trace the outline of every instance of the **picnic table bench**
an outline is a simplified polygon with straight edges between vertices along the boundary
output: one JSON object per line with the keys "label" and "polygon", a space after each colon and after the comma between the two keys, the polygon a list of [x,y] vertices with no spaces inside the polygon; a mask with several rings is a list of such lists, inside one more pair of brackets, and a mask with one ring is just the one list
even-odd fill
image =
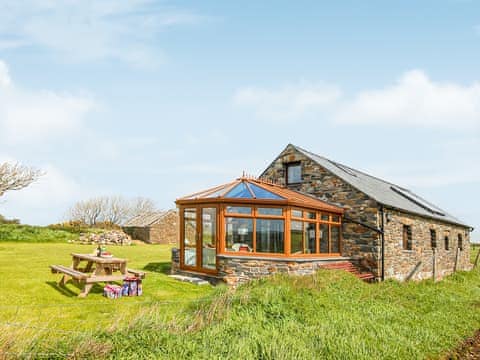
{"label": "picnic table bench", "polygon": [[[114,257],[101,257],[88,254],[82,254],[72,253],[72,263],[71,267],[60,265],[50,265],[52,273],[62,273],[63,275],[58,284],[63,287],[70,278],[76,281],[83,286],[79,297],[86,297],[95,283],[104,282],[109,282],[122,281],[131,274],[142,279],[145,277],[145,272],[138,270],[126,268],[128,260]],[[85,267],[80,267],[80,263],[87,261]],[[119,274],[113,273],[119,270]]]}

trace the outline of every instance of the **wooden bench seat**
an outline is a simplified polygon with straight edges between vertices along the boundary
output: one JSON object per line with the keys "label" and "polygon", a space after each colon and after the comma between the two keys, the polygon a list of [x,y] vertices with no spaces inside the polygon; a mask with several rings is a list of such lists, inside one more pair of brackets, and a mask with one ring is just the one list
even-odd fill
{"label": "wooden bench seat", "polygon": [[77,280],[84,280],[88,278],[88,274],[72,269],[72,268],[61,265],[52,265],[50,266],[52,273],[62,273],[68,275],[68,276]]}
{"label": "wooden bench seat", "polygon": [[128,273],[132,274],[141,279],[144,279],[146,275],[146,273],[140,270],[133,269],[127,268],[127,273]]}

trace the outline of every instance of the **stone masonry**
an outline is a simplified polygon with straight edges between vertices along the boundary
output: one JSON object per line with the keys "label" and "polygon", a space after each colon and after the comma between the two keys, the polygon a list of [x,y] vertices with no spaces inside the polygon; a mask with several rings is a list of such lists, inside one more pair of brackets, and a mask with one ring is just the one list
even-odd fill
{"label": "stone masonry", "polygon": [[302,261],[289,259],[248,258],[219,256],[218,266],[219,274],[223,281],[229,285],[235,286],[247,282],[252,279],[256,279],[279,273],[286,273],[292,275],[309,275],[313,274],[324,265],[333,263],[344,260],[340,258],[338,259],[333,258],[327,259],[303,259]]}
{"label": "stone masonry", "polygon": [[[458,233],[463,237],[463,250],[459,252],[457,270],[471,270],[469,233],[463,227],[457,226],[398,211],[389,209],[387,218],[390,220],[385,222],[385,272],[386,278],[394,278],[402,281],[414,270],[417,264],[421,262],[419,268],[412,278],[418,280],[432,277],[433,267],[433,253],[435,250],[437,280],[454,271],[458,245]],[[403,250],[403,225],[411,225],[412,233],[412,250]],[[436,230],[436,249],[432,250],[430,230]],[[445,247],[445,239],[448,235],[448,251]]]}
{"label": "stone masonry", "polygon": [[169,211],[153,224],[146,226],[127,226],[122,229],[136,240],[140,240],[148,243],[163,244],[177,244],[179,237],[179,216],[177,211]]}
{"label": "stone masonry", "polygon": [[[341,179],[332,174],[298,151],[292,146],[288,146],[263,173],[261,177],[274,180],[279,184],[285,186],[285,163],[300,162],[302,166],[302,183],[289,187],[293,189],[314,195],[321,199],[344,208],[346,217],[365,223],[374,228],[378,228],[378,206],[376,202]],[[363,270],[368,270],[378,277],[380,266],[380,238],[378,233],[363,226],[343,220],[342,229],[342,255],[362,259]]]}
{"label": "stone masonry", "polygon": [[[470,254],[469,233],[468,228],[392,209],[385,208],[385,213],[389,213],[389,221],[384,221],[385,251],[385,278],[405,279],[421,260],[422,263],[417,272],[413,274],[412,279],[432,278],[433,256],[430,240],[430,229],[435,229],[437,235],[436,266],[437,277],[440,278],[452,272],[455,264],[458,234],[462,234],[463,240],[463,250],[459,254],[457,270],[467,270],[471,267],[469,261]],[[285,163],[300,162],[302,166],[302,182],[288,187],[314,195],[328,202],[343,207],[346,211],[344,216],[351,219],[377,229],[381,228],[381,206],[373,199],[322,167],[290,145],[270,164],[261,177],[273,180],[280,184],[285,186]],[[381,274],[381,234],[364,226],[356,224],[344,219],[342,226],[343,238],[342,256],[355,257],[364,269],[370,271],[379,278]],[[412,226],[413,246],[412,250],[403,250],[403,224]],[[449,250],[445,250],[444,237],[449,234]]]}

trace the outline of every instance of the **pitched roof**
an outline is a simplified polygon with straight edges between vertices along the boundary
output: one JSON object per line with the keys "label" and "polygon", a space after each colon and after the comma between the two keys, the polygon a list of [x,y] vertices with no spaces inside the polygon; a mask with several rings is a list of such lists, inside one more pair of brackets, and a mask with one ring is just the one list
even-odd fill
{"label": "pitched roof", "polygon": [[177,199],[177,204],[186,204],[196,202],[216,202],[220,201],[227,202],[238,201],[255,203],[264,201],[270,204],[287,205],[295,205],[301,207],[313,208],[336,213],[344,213],[342,208],[328,203],[314,196],[286,188],[280,185],[258,179],[246,177],[241,177],[232,182],[215,187]]}
{"label": "pitched roof", "polygon": [[450,214],[407,189],[357,170],[350,167],[333,161],[303,149],[297,146],[291,145],[297,150],[327,170],[378,202],[383,205],[427,217],[464,226],[469,226]]}
{"label": "pitched roof", "polygon": [[168,211],[154,212],[149,212],[142,214],[136,216],[128,220],[123,226],[126,227],[141,227],[150,226],[158,222],[159,221],[168,214],[172,212],[175,212],[177,210],[166,210]]}

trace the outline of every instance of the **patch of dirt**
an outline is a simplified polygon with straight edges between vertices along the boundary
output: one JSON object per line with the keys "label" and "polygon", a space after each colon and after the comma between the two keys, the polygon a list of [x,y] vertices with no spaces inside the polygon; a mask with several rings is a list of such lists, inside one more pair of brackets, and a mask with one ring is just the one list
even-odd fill
{"label": "patch of dirt", "polygon": [[443,359],[447,360],[465,360],[480,359],[480,329],[475,332],[473,336],[468,338],[461,343],[457,348],[446,355]]}

